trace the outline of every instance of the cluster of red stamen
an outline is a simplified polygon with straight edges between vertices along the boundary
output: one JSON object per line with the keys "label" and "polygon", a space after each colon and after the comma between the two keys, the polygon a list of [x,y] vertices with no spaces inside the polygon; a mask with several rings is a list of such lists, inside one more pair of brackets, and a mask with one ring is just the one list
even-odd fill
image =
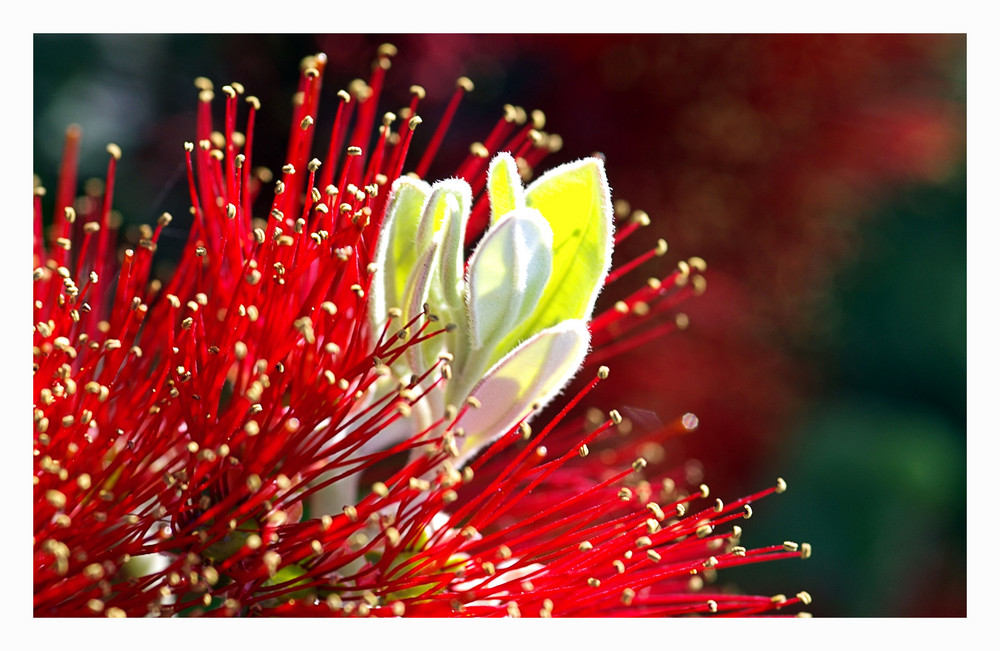
{"label": "cluster of red stamen", "polygon": [[[569,414],[608,371],[604,368],[530,440],[527,422],[503,434],[466,468],[451,467],[457,443],[450,427],[468,406],[446,412],[432,427],[389,449],[362,454],[361,447],[449,377],[446,356],[421,377],[399,379],[399,390],[371,402],[369,389],[407,349],[446,329],[428,312],[369,333],[366,297],[372,275],[372,256],[391,181],[404,172],[423,90],[415,86],[399,132],[391,129],[397,116],[386,114],[368,151],[392,47],[381,48],[370,79],[340,92],[324,164],[311,157],[325,56],[304,60],[287,157],[264,220],[252,216],[271,173],[251,168],[257,98],[247,97],[246,131],[236,131],[241,85],[225,85],[224,131],[213,131],[212,84],[202,79],[195,142],[185,146],[192,219],[186,247],[167,279],[153,277],[157,241],[173,219],[166,213],[117,258],[119,218],[111,210],[119,148],[111,145],[107,179],[76,199],[79,131],[70,129],[50,226],[43,226],[42,187],[35,191],[34,354],[34,612],[39,616],[241,615],[660,615],[696,613],[755,614],[809,601],[805,592],[791,599],[710,593],[696,586],[722,567],[805,554],[790,543],[751,551],[738,547],[738,528],[717,532],[724,524],[748,516],[750,502],[784,488],[782,484],[735,502],[700,507],[707,487],[684,495],[665,482],[657,506],[648,483],[633,481],[644,465],[642,458],[596,483],[546,494],[547,481],[622,419],[615,413],[589,429]],[[658,319],[703,286],[701,260],[691,259],[666,278],[654,280],[593,320],[594,364],[684,324],[682,318]],[[558,146],[558,137],[543,133],[544,117],[507,106],[504,116],[455,172],[474,189],[469,242],[480,236],[489,216],[484,172],[492,154],[511,151],[526,174]],[[306,513],[308,496],[347,477],[362,477],[372,485],[339,513]],[[469,82],[461,79],[415,172],[426,175]],[[661,241],[649,253],[613,271],[609,283],[666,249]],[[511,459],[496,476],[475,479],[476,471],[507,453]],[[618,233],[619,241],[649,220],[637,212]],[[542,505],[530,515],[510,518],[513,509],[531,499]],[[571,438],[574,442],[552,456],[542,443]]]}

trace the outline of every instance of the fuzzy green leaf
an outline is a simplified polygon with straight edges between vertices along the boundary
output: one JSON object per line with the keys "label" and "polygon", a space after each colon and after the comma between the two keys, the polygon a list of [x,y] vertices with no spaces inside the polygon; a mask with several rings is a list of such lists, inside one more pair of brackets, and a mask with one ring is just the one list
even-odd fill
{"label": "fuzzy green leaf", "polygon": [[404,289],[422,251],[415,245],[422,207],[430,194],[431,186],[425,182],[402,176],[393,183],[387,214],[381,227],[375,257],[376,269],[372,280],[370,317],[373,331],[378,332],[385,321],[389,307],[404,308],[403,299]]}
{"label": "fuzzy green leaf", "polygon": [[495,223],[508,212],[525,206],[524,191],[514,158],[507,152],[500,152],[494,157],[489,166],[487,187],[491,210],[491,224]]}
{"label": "fuzzy green leaf", "polygon": [[[509,212],[492,226],[471,257],[466,291],[472,349],[492,348],[505,337],[509,330],[521,322],[534,310],[550,276],[552,265],[552,230],[538,211],[525,208]],[[498,358],[509,351],[500,351]]]}
{"label": "fuzzy green leaf", "polygon": [[535,408],[539,408],[556,396],[579,369],[589,348],[589,333],[586,323],[580,320],[568,320],[532,336],[493,366],[469,394],[479,402],[479,407],[470,407],[457,423],[466,433],[456,465],[460,466],[469,460],[477,451],[508,431]]}
{"label": "fuzzy green leaf", "polygon": [[525,202],[528,207],[538,209],[548,222],[553,233],[553,260],[551,276],[534,312],[512,332],[499,348],[507,351],[530,335],[568,319],[589,320],[610,266],[613,243],[613,212],[609,188],[602,160],[588,158],[555,167],[527,187]]}

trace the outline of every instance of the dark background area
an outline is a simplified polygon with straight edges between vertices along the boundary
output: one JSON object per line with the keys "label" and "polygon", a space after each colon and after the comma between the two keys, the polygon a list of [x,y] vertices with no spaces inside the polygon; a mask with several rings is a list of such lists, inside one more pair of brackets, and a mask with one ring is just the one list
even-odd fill
{"label": "dark background area", "polygon": [[[566,146],[547,160],[552,165],[598,151],[605,155],[614,195],[649,213],[654,223],[615,252],[619,264],[665,237],[669,254],[619,282],[632,288],[694,254],[708,260],[708,292],[683,306],[692,326],[611,364],[613,378],[593,396],[600,406],[649,410],[665,420],[693,411],[702,422],[698,432],[665,445],[669,464],[697,458],[715,495],[732,499],[785,477],[790,491],[762,502],[743,530],[748,547],[795,539],[813,543],[811,560],[727,571],[725,578],[757,593],[810,591],[816,616],[964,616],[966,612],[966,286],[965,37],[944,35],[642,35],[391,35],[36,35],[34,42],[34,172],[54,188],[64,127],[77,122],[83,129],[80,179],[104,176],[108,141],[123,147],[115,204],[128,224],[151,222],[164,210],[183,216],[187,206],[182,143],[194,139],[197,75],[221,85],[238,80],[263,102],[256,129],[255,163],[281,167],[301,57],[323,50],[328,56],[317,143],[330,128],[335,92],[356,77],[366,77],[377,45],[388,40],[399,48],[383,94],[384,111],[407,104],[409,84],[420,83],[429,93],[420,113],[434,125],[461,74],[474,81],[430,176],[447,176],[474,141],[484,138],[507,102],[546,112],[546,130],[560,134]],[[431,136],[431,127],[416,132],[418,152]]]}

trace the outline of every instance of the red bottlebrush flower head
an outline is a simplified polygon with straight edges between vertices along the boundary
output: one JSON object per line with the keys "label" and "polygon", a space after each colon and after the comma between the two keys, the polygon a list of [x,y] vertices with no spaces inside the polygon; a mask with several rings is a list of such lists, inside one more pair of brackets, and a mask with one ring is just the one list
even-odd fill
{"label": "red bottlebrush flower head", "polygon": [[[621,461],[604,435],[623,423],[616,410],[597,419],[574,415],[615,355],[687,325],[675,306],[704,290],[704,260],[690,257],[664,278],[653,278],[603,312],[594,313],[598,293],[652,257],[667,253],[662,239],[633,261],[611,268],[611,249],[650,220],[617,204],[618,230],[602,159],[564,163],[530,181],[541,159],[559,148],[559,137],[543,132],[544,116],[511,107],[449,179],[431,184],[423,181],[470,81],[461,78],[425,151],[414,163],[409,147],[426,97],[413,86],[409,105],[397,114],[376,112],[393,47],[381,47],[370,80],[338,93],[329,142],[314,142],[326,57],[304,59],[285,164],[278,175],[253,167],[254,123],[262,104],[236,83],[220,89],[201,78],[196,138],[184,147],[193,222],[175,269],[164,279],[152,275],[156,245],[173,220],[165,213],[119,256],[112,200],[120,149],[111,144],[106,182],[76,201],[75,157],[81,134],[70,129],[51,225],[43,227],[42,188],[36,185],[34,299],[34,611],[37,616],[257,615],[526,616],[751,615],[809,603],[809,595],[751,597],[708,588],[719,568],[809,554],[809,547],[788,542],[759,549],[742,548],[737,522],[751,515],[751,502],[785,488],[784,482],[735,502],[710,501],[704,484],[687,492],[669,479],[650,484],[642,457]],[[690,413],[658,434],[692,430],[697,421]],[[212,124],[212,104],[225,104],[221,131]],[[582,367],[574,394],[558,395]],[[555,414],[535,423],[546,402]],[[591,445],[613,454],[588,455]]]}

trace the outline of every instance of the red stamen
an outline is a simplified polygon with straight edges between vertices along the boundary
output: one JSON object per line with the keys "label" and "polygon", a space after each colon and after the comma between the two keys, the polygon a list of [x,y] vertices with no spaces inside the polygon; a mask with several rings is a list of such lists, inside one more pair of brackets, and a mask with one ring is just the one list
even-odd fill
{"label": "red stamen", "polygon": [[420,178],[424,178],[430,166],[434,159],[462,99],[465,93],[473,91],[473,84],[467,77],[461,77],[456,82],[456,87],[441,119],[427,147],[416,168],[416,175]]}

